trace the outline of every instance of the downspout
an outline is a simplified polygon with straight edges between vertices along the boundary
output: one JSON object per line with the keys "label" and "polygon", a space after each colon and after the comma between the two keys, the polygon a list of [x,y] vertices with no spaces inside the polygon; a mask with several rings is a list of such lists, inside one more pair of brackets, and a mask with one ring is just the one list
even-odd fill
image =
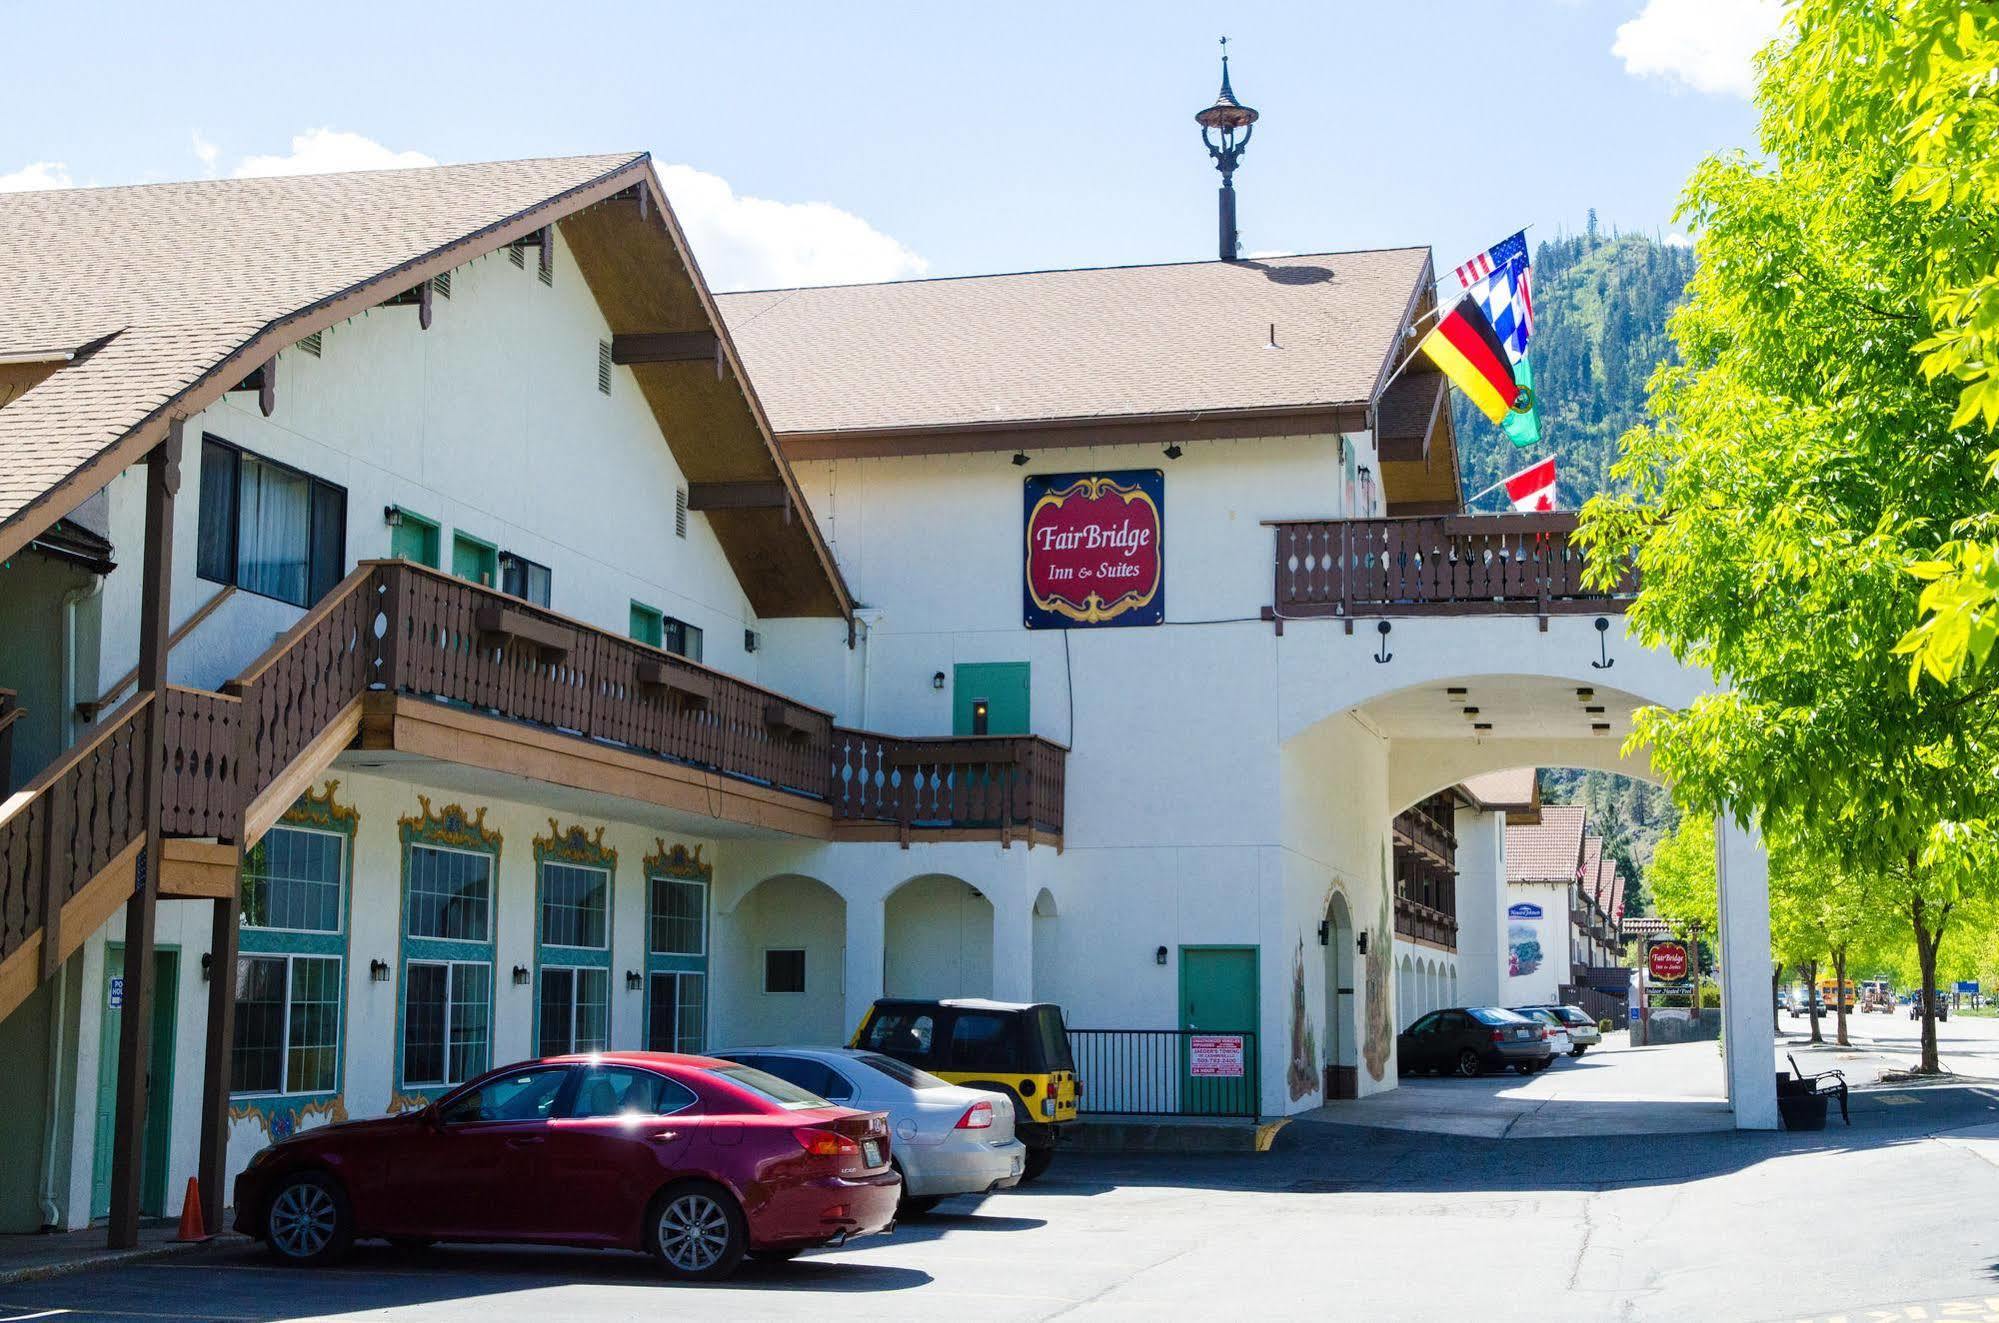
{"label": "downspout", "polygon": [[[48,1035],[48,1069],[41,1162],[42,1182],[40,1201],[44,1229],[59,1229],[62,1225],[62,1211],[57,1199],[56,1157],[62,1088],[68,971],[59,969]],[[64,750],[74,742],[76,697],[76,624],[78,607],[101,590],[103,578],[94,575],[88,584],[65,593],[60,605],[59,693],[59,734]]]}

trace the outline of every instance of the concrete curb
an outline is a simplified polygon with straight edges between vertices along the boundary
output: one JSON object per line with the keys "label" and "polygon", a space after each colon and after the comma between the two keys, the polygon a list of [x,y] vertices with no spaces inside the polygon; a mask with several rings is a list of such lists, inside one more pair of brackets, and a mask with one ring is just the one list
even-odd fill
{"label": "concrete curb", "polygon": [[119,1251],[99,1250],[78,1253],[77,1257],[14,1268],[0,1268],[0,1286],[41,1281],[105,1267],[113,1267],[168,1257],[214,1243],[214,1239],[200,1242],[183,1242],[171,1241]]}
{"label": "concrete curb", "polygon": [[1082,1152],[1138,1153],[1143,1152],[1184,1153],[1263,1153],[1269,1150],[1278,1131],[1288,1124],[1288,1118],[1225,1121],[1190,1118],[1105,1118],[1085,1119],[1064,1146]]}

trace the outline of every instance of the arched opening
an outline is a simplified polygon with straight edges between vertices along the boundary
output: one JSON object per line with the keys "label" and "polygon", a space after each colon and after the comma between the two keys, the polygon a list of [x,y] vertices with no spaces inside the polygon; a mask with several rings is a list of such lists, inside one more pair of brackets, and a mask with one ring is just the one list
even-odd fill
{"label": "arched opening", "polygon": [[1420,995],[1417,989],[1414,960],[1405,952],[1400,961],[1393,1009],[1395,1013],[1394,1027],[1398,1030],[1406,1028],[1416,1018],[1420,1016]]}
{"label": "arched opening", "polygon": [[1331,896],[1324,916],[1326,939],[1322,948],[1324,981],[1326,1040],[1324,1059],[1329,1068],[1324,1086],[1327,1099],[1357,1097],[1358,1035],[1355,1017],[1356,998],[1354,934],[1351,910],[1344,895],[1336,889]]}
{"label": "arched opening", "polygon": [[1051,892],[1044,887],[1037,895],[1032,908],[1031,941],[1032,945],[1031,994],[1035,1000],[1062,1003],[1066,992],[1060,977],[1061,964],[1057,949],[1057,904]]}
{"label": "arched opening", "polygon": [[712,1036],[717,1044],[750,1045],[783,1043],[829,1045],[843,1043],[851,1026],[845,1025],[844,986],[847,908],[841,896],[826,884],[804,875],[786,874],[767,878],[746,893],[716,930],[717,943],[726,959],[718,962],[717,975],[728,980],[722,991],[729,1018],[715,1026]]}
{"label": "arched opening", "polygon": [[938,874],[916,877],[897,888],[886,900],[884,990],[888,996],[945,997],[992,996],[994,907],[980,891],[960,878]]}

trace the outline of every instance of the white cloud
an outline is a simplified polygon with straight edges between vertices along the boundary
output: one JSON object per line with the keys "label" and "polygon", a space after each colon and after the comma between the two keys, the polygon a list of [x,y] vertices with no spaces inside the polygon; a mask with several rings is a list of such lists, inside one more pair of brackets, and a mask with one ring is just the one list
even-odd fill
{"label": "white cloud", "polygon": [[[231,173],[237,178],[334,173],[350,171],[429,167],[438,164],[434,158],[417,151],[395,151],[360,134],[317,127],[292,137],[290,155],[246,156]],[[202,151],[197,137],[197,154]]]}
{"label": "white cloud", "polygon": [[0,175],[0,192],[13,192],[69,188],[75,186],[65,163],[42,161],[29,164],[18,170]]}
{"label": "white cloud", "polygon": [[870,282],[922,276],[928,269],[925,259],[854,214],[821,202],[790,203],[737,194],[726,180],[684,165],[661,165],[658,171],[674,210],[711,285],[718,290]]}
{"label": "white cloud", "polygon": [[193,150],[196,156],[201,162],[206,173],[214,175],[220,152],[218,145],[206,140],[197,129],[191,133]]}
{"label": "white cloud", "polygon": [[1635,76],[1657,76],[1704,93],[1750,96],[1754,90],[1753,56],[1778,35],[1783,21],[1781,0],[1647,0],[1639,15],[1618,27],[1611,51],[1623,62],[1626,72]]}
{"label": "white cloud", "polygon": [[1694,246],[1694,240],[1684,232],[1676,232],[1667,235],[1663,241],[1664,246],[1671,248],[1690,248]]}

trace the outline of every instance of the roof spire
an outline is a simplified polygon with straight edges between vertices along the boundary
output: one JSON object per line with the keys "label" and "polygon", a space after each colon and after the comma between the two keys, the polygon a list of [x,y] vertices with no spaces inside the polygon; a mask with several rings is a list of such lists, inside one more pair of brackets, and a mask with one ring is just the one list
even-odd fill
{"label": "roof spire", "polygon": [[[1239,245],[1235,221],[1235,200],[1232,177],[1258,119],[1258,112],[1240,103],[1231,87],[1228,68],[1227,37],[1221,37],[1222,60],[1222,84],[1215,103],[1197,113],[1196,119],[1202,130],[1203,140],[1222,175],[1219,203],[1219,256],[1225,261],[1235,259]],[[1211,128],[1219,134],[1219,143],[1209,137]]]}

